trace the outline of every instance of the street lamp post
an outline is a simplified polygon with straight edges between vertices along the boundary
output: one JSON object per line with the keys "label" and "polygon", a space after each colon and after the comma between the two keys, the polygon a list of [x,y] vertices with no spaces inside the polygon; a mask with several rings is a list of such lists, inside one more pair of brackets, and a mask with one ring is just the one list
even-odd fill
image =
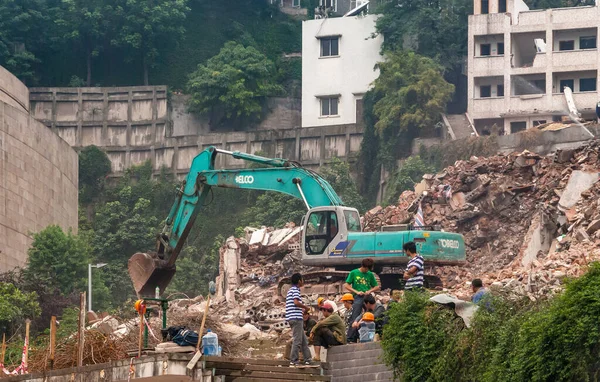
{"label": "street lamp post", "polygon": [[92,311],[92,268],[99,268],[103,267],[107,265],[106,263],[99,263],[97,264],[88,264],[88,311]]}

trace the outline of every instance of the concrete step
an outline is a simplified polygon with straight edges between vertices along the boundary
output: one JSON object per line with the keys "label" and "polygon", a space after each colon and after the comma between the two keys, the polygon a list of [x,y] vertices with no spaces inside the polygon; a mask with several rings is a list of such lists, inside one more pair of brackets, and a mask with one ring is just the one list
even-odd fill
{"label": "concrete step", "polygon": [[265,381],[279,380],[294,381],[330,381],[332,377],[328,376],[306,374],[294,372],[294,368],[288,368],[288,371],[283,370],[275,373],[272,372],[237,370],[219,369],[215,370],[214,376],[225,376],[227,380],[237,380],[234,378],[244,378],[257,379]]}
{"label": "concrete step", "polygon": [[262,359],[246,358],[237,357],[235,358],[230,357],[208,356],[203,356],[199,362],[225,363],[244,364],[255,365],[278,366],[289,366],[289,361],[281,360]]}
{"label": "concrete step", "polygon": [[382,349],[376,349],[372,350],[357,351],[357,353],[341,353],[335,354],[327,353],[327,362],[335,362],[349,360],[359,358],[365,359],[368,358],[378,359],[382,354]]}
{"label": "concrete step", "polygon": [[389,371],[381,372],[367,375],[359,374],[347,376],[334,376],[331,380],[331,382],[354,382],[377,381],[394,382],[394,377],[393,372]]}
{"label": "concrete step", "polygon": [[328,349],[328,354],[333,354],[350,353],[359,352],[367,350],[381,349],[381,342],[370,342],[368,343],[360,343],[335,346]]}
{"label": "concrete step", "polygon": [[376,357],[369,357],[354,359],[348,359],[341,361],[332,362],[328,362],[324,368],[327,370],[337,370],[348,369],[356,367],[371,366],[383,364],[382,357],[378,356]]}
{"label": "concrete step", "polygon": [[357,367],[342,369],[337,369],[331,370],[331,375],[335,377],[347,376],[358,375],[375,375],[379,373],[388,372],[390,371],[385,364],[376,364],[374,365]]}
{"label": "concrete step", "polygon": [[471,127],[468,119],[465,114],[455,114],[453,115],[446,115],[446,117],[455,134],[457,139],[465,138],[470,136],[473,131]]}
{"label": "concrete step", "polygon": [[290,370],[294,370],[294,373],[299,374],[319,375],[322,374],[322,368],[290,368],[289,364],[276,366],[233,363],[214,362],[210,361],[205,363],[205,368],[209,369],[224,370],[232,370],[255,371],[278,373],[283,371],[287,372]]}

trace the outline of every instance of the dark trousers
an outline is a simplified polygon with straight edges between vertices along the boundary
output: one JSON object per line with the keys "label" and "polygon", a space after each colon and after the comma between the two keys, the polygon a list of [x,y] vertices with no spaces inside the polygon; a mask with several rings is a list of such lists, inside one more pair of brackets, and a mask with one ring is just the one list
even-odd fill
{"label": "dark trousers", "polygon": [[321,327],[315,331],[313,339],[313,346],[321,346],[327,349],[332,346],[342,345],[335,337],[330,329],[325,327]]}
{"label": "dark trousers", "polygon": [[350,325],[347,329],[347,336],[348,342],[357,342],[359,336],[358,333],[358,329],[352,328],[351,324],[355,321],[357,317],[361,316],[363,312],[364,296],[355,295],[353,304],[352,309],[352,315],[350,321]]}

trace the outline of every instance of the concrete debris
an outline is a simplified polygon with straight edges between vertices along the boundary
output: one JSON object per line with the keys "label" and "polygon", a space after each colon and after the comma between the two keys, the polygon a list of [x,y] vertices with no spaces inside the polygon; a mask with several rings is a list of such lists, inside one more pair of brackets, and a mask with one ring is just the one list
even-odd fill
{"label": "concrete debris", "polygon": [[414,214],[411,210],[417,200],[421,200],[426,225],[439,226],[445,231],[461,233],[465,239],[467,254],[467,265],[460,267],[437,267],[432,271],[441,278],[446,289],[465,299],[470,295],[470,279],[480,278],[488,285],[500,285],[532,298],[562,290],[561,281],[566,277],[578,276],[584,272],[586,264],[598,258],[600,238],[600,206],[599,157],[600,141],[594,140],[576,149],[566,150],[544,157],[528,151],[484,158],[474,156],[467,161],[458,161],[434,177],[427,176],[428,192],[418,196],[414,191],[404,191],[396,204],[383,208],[377,207],[365,213],[364,226],[366,231],[377,231],[388,225],[411,224]]}

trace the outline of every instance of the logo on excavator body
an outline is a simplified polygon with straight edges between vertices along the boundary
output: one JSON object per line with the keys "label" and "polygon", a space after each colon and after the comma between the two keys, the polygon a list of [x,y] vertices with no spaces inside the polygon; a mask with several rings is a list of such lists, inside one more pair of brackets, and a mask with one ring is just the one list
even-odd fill
{"label": "logo on excavator body", "polygon": [[250,184],[254,183],[254,177],[250,175],[248,175],[244,176],[240,175],[235,177],[235,182],[239,184]]}
{"label": "logo on excavator body", "polygon": [[440,243],[442,247],[446,248],[459,249],[459,241],[457,240],[444,239],[440,239]]}

